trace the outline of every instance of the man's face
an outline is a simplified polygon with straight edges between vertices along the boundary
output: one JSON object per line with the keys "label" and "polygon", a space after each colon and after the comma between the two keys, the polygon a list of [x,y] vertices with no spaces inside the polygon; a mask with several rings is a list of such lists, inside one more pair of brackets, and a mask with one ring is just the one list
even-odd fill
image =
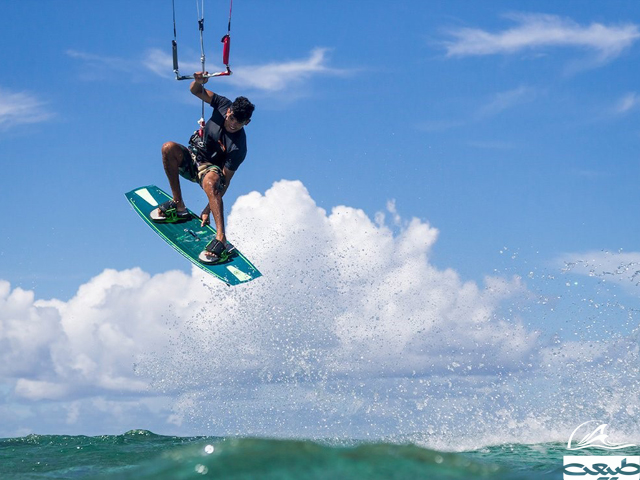
{"label": "man's face", "polygon": [[241,129],[246,125],[250,123],[250,119],[243,122],[238,122],[234,115],[233,116],[233,111],[229,108],[227,111],[224,126],[227,131],[231,133],[235,133]]}

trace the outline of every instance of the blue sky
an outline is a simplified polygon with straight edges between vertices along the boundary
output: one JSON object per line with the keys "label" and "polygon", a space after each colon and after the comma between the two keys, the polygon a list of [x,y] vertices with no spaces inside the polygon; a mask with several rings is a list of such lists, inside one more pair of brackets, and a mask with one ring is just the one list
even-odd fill
{"label": "blue sky", "polygon": [[[210,85],[228,96],[247,94],[259,108],[249,131],[250,154],[226,202],[251,190],[263,191],[277,179],[300,179],[324,209],[343,204],[361,208],[371,215],[393,198],[402,216],[425,218],[442,231],[434,262],[453,267],[472,278],[480,278],[490,270],[500,248],[506,246],[529,253],[542,250],[550,258],[563,252],[634,249],[639,237],[633,211],[637,198],[638,97],[634,72],[638,53],[635,2],[593,3],[583,9],[580,2],[540,2],[532,12],[528,4],[485,2],[473,6],[466,2],[371,2],[365,10],[359,3],[325,3],[300,7],[296,2],[237,2],[233,18],[232,67],[238,71],[238,79],[220,79]],[[14,174],[3,176],[2,188],[15,205],[34,214],[22,216],[2,238],[3,274],[13,284],[34,289],[39,296],[69,298],[80,283],[108,266],[123,268],[138,264],[151,272],[190,267],[154,241],[133,245],[127,233],[141,230],[118,194],[147,182],[167,186],[158,155],[160,144],[169,139],[185,142],[201,113],[198,101],[189,97],[187,82],[170,82],[172,72],[155,57],[170,54],[171,9],[147,2],[99,3],[88,8],[75,2],[13,2],[6,5],[2,23],[8,66],[3,76],[2,158],[14,166]],[[195,6],[187,3],[178,7],[178,36],[183,71],[199,61]],[[218,37],[226,31],[227,4],[206,4],[206,51],[210,66],[221,67]],[[473,41],[472,30],[495,36],[481,56],[463,48]],[[28,176],[23,172],[25,149],[36,151],[42,171]],[[576,37],[536,43],[535,28],[544,36],[554,27]],[[524,38],[509,51],[500,46],[510,30]],[[194,210],[201,208],[200,193],[188,192]],[[599,27],[605,30],[601,38],[588,36]],[[260,83],[268,74],[277,80]]]}
{"label": "blue sky", "polygon": [[[267,2],[236,0],[232,19],[231,77],[211,80],[208,88],[227,96],[247,95],[257,106],[253,121],[247,128],[249,153],[225,198],[231,237],[265,274],[263,289],[289,259],[312,255],[301,242],[299,250],[278,249],[281,239],[293,238],[295,225],[307,225],[330,243],[355,242],[351,231],[338,229],[330,211],[370,220],[378,235],[391,235],[388,249],[372,245],[367,262],[384,263],[379,256],[396,254],[408,232],[426,233],[415,253],[440,279],[464,296],[468,285],[487,291],[487,275],[502,278],[509,295],[535,300],[526,307],[518,300],[518,316],[528,330],[520,340],[533,341],[536,331],[573,340],[572,324],[603,335],[632,333],[637,324],[640,229],[637,219],[640,171],[640,96],[638,84],[640,9],[637,2],[525,1]],[[4,170],[0,185],[12,213],[0,229],[0,280],[8,282],[5,297],[27,295],[17,303],[27,317],[54,298],[64,331],[70,305],[115,272],[128,272],[138,267],[152,278],[178,271],[195,279],[191,266],[150,232],[130,209],[122,193],[144,184],[168,186],[161,166],[160,147],[167,139],[185,143],[200,117],[200,103],[188,93],[188,83],[172,80],[170,43],[173,37],[170,2],[4,2],[1,21],[4,67],[0,77],[0,156]],[[74,417],[74,401],[92,396],[85,392],[116,387],[86,383],[83,392],[56,387],[56,379],[5,371],[6,406],[29,409],[19,402],[54,399]],[[200,56],[194,2],[176,1],[182,74],[197,68]],[[205,38],[208,70],[221,69],[219,37],[226,33],[227,2],[206,0]],[[310,202],[327,213],[317,225],[304,216],[292,223],[282,220],[299,209],[298,202]],[[248,230],[240,215],[249,204],[266,214],[264,230]],[[199,212],[205,196],[194,186],[184,187],[188,207]],[[54,395],[34,394],[19,378],[41,381]],[[480,302],[493,315],[514,310],[513,303]],[[309,275],[319,275],[326,289],[340,288],[316,265]],[[215,295],[245,295],[256,301],[265,299],[251,290],[230,294],[223,291]],[[7,432],[32,431],[34,422],[8,427]],[[3,341],[19,359],[22,350],[6,337]]]}

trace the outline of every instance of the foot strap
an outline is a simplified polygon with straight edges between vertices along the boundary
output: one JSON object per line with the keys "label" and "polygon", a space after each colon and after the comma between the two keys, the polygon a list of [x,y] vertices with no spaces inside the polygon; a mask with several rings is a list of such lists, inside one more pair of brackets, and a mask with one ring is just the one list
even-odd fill
{"label": "foot strap", "polygon": [[217,239],[213,239],[205,248],[199,255],[199,259],[202,263],[209,264],[214,264],[218,263],[223,262],[229,259],[231,255],[225,244]]}
{"label": "foot strap", "polygon": [[220,257],[225,250],[226,248],[225,244],[216,239],[214,239],[207,245],[205,249],[209,252],[217,256],[218,257]]}
{"label": "foot strap", "polygon": [[177,203],[173,200],[169,200],[159,205],[157,209],[151,212],[150,216],[152,220],[159,222],[166,222],[170,223],[190,218],[191,213],[187,210],[179,212],[177,210]]}
{"label": "foot strap", "polygon": [[177,203],[172,199],[158,205],[158,209],[163,213],[166,215],[168,211],[175,210],[177,209]]}

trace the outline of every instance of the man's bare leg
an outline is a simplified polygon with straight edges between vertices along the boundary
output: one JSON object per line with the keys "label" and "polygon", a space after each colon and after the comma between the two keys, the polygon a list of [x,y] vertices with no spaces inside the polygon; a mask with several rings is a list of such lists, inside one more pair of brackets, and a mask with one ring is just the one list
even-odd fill
{"label": "man's bare leg", "polygon": [[224,244],[226,241],[222,195],[223,194],[222,190],[217,189],[216,186],[219,185],[220,175],[214,171],[210,171],[205,176],[202,182],[202,187],[208,197],[210,210],[214,220],[217,233],[215,238]]}
{"label": "man's bare leg", "polygon": [[186,208],[182,196],[179,178],[179,168],[183,160],[183,153],[182,146],[174,142],[165,142],[162,147],[162,159],[164,168],[172,193],[173,199],[177,205],[177,211],[183,212]]}

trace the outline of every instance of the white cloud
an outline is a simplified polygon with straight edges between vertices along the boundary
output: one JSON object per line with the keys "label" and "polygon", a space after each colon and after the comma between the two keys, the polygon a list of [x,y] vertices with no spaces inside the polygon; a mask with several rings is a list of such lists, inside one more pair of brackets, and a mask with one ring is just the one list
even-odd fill
{"label": "white cloud", "polygon": [[65,385],[44,381],[37,381],[21,378],[16,381],[15,392],[17,396],[30,400],[52,400],[64,397],[67,393],[67,389]]}
{"label": "white cloud", "polygon": [[[430,258],[440,232],[422,219],[402,219],[393,200],[372,220],[362,210],[340,205],[328,212],[317,205],[301,182],[280,180],[263,194],[256,191],[238,198],[227,219],[230,238],[255,262],[265,276],[247,284],[230,288],[194,267],[189,274],[173,271],[152,276],[136,268],[120,271],[106,270],[80,287],[71,300],[36,300],[33,294],[0,281],[0,384],[9,389],[20,416],[0,407],[0,436],[45,427],[49,430],[76,428],[77,433],[118,433],[133,428],[150,428],[159,432],[319,436],[444,431],[451,431],[450,442],[437,435],[425,442],[444,441],[443,447],[460,448],[459,435],[485,428],[495,434],[497,422],[512,432],[511,424],[535,417],[540,426],[558,426],[558,418],[540,419],[528,399],[543,394],[544,410],[556,404],[564,381],[562,368],[543,367],[563,360],[521,319],[516,306],[529,295],[521,278],[486,277],[482,285],[461,279],[454,270],[436,268]],[[567,346],[573,360],[585,348]],[[622,354],[626,344],[619,342],[616,352]],[[608,355],[599,355],[598,362],[606,364]]]}
{"label": "white cloud", "polygon": [[[152,277],[138,269],[120,271],[106,270],[82,286],[70,301],[34,300],[33,294],[2,283],[0,290],[0,355],[3,382],[15,381],[14,395],[30,400],[62,398],[71,401],[98,395],[144,394],[151,383],[156,394],[206,390],[213,384],[234,381],[252,385],[337,379],[345,375],[357,378],[384,378],[390,375],[432,375],[458,369],[474,376],[498,370],[519,370],[534,352],[537,334],[527,331],[516,319],[502,318],[495,312],[503,300],[522,293],[524,288],[518,279],[487,278],[485,286],[462,281],[453,270],[439,270],[430,264],[429,256],[439,231],[419,219],[401,222],[393,201],[388,206],[399,234],[394,234],[379,215],[377,225],[361,210],[339,205],[329,213],[318,207],[300,182],[279,181],[263,195],[256,192],[238,198],[228,218],[228,229],[233,239],[260,268],[265,277],[231,290],[195,268],[190,275],[172,271]],[[70,414],[74,419],[80,414],[76,405]]]}
{"label": "white cloud", "polygon": [[82,61],[91,69],[105,69],[123,73],[130,73],[134,71],[135,67],[134,62],[117,57],[110,57],[92,54],[71,49],[66,51],[66,54],[71,57]]}
{"label": "white cloud", "polygon": [[616,113],[622,114],[638,108],[640,105],[640,96],[635,92],[630,92],[620,99],[615,108]]}
{"label": "white cloud", "polygon": [[595,251],[594,252],[574,253],[564,255],[557,260],[558,264],[563,266],[563,272],[597,278],[603,281],[617,284],[623,287],[627,291],[633,294],[640,296],[640,252],[623,252]]}
{"label": "white cloud", "polygon": [[322,48],[316,48],[310,53],[308,58],[283,62],[274,62],[263,65],[242,65],[234,69],[234,75],[231,80],[239,86],[253,88],[271,92],[282,91],[288,88],[293,84],[297,84],[314,76],[323,75],[344,75],[346,71],[328,67],[328,49]]}
{"label": "white cloud", "polygon": [[527,50],[548,47],[569,47],[586,49],[594,52],[600,62],[614,59],[640,38],[640,29],[636,24],[613,25],[604,25],[600,23],[593,23],[587,26],[581,25],[570,19],[553,15],[516,13],[505,16],[518,23],[515,27],[495,33],[475,28],[461,28],[448,31],[455,40],[444,42],[448,57],[505,54],[512,54]]}
{"label": "white cloud", "polygon": [[0,130],[7,130],[20,125],[44,122],[52,117],[53,113],[49,110],[46,103],[39,100],[35,94],[24,92],[14,92],[4,88],[0,88]]}
{"label": "white cloud", "polygon": [[[329,67],[329,49],[323,48],[315,48],[310,52],[308,57],[302,59],[258,65],[243,65],[233,66],[233,75],[228,78],[229,82],[240,87],[272,92],[283,91],[319,75],[346,75],[348,71]],[[87,68],[82,71],[83,78],[92,79],[104,76],[106,72],[125,74],[137,80],[141,80],[140,64],[156,75],[167,78],[173,78],[173,60],[169,53],[159,49],[149,49],[140,61],[135,61],[114,57],[106,57],[73,50],[66,51],[68,55],[84,62]],[[190,74],[201,70],[201,63],[180,59],[180,74]],[[217,68],[209,63],[207,67],[208,72],[215,72]],[[223,70],[218,65],[217,70]]]}
{"label": "white cloud", "polygon": [[[92,81],[103,80],[114,77],[123,77],[136,82],[147,81],[145,69],[141,68],[141,64],[149,69],[148,59],[139,60],[134,58],[134,60],[117,57],[99,55],[70,49],[64,52],[70,57],[82,62],[82,68],[77,72],[78,77],[86,81]],[[172,73],[172,67],[169,67],[168,73]],[[154,57],[151,52],[148,58]]]}
{"label": "white cloud", "polygon": [[[151,49],[147,51],[143,60],[143,65],[157,75],[164,77],[174,77],[172,57],[162,50],[158,49]],[[200,64],[190,63],[182,63],[182,70],[194,72],[200,70]]]}
{"label": "white cloud", "polygon": [[[486,121],[487,117],[496,116],[503,112],[534,101],[540,95],[540,90],[526,85],[521,85],[519,87],[505,91],[495,93],[472,113],[469,113],[469,120],[445,121],[428,121],[417,124],[415,128],[422,131],[433,132],[444,131],[464,126],[472,122],[481,122]],[[502,149],[514,148],[509,142],[495,141],[479,141],[469,143],[473,146],[481,148]]]}
{"label": "white cloud", "polygon": [[478,115],[481,117],[492,116],[519,105],[531,102],[535,99],[538,93],[536,89],[526,86],[519,86],[517,88],[502,92],[496,93],[489,103],[485,105],[479,110]]}

